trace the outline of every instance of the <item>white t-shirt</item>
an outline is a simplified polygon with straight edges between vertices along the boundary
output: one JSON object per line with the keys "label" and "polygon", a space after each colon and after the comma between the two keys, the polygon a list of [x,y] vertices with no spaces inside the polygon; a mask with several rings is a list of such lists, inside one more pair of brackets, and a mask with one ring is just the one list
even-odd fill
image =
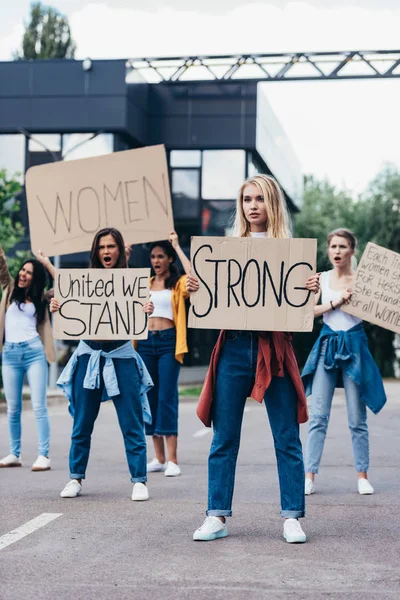
{"label": "white t-shirt", "polygon": [[[339,306],[335,310],[331,310],[323,314],[323,320],[333,331],[346,331],[363,321],[358,318],[343,312]],[[331,275],[332,271],[328,271],[326,272],[322,272],[320,280],[322,297],[321,300],[322,304],[329,304],[331,300],[334,303],[340,300],[342,292],[331,289],[330,284]]]}
{"label": "white t-shirt", "polygon": [[265,232],[250,232],[252,238],[268,238],[266,230]]}
{"label": "white t-shirt", "polygon": [[28,341],[38,336],[37,326],[36,309],[33,303],[21,303],[20,308],[18,306],[15,302],[12,302],[6,312],[5,319],[5,342],[18,343]]}
{"label": "white t-shirt", "polygon": [[154,305],[154,311],[150,317],[151,318],[157,317],[161,317],[173,320],[172,299],[172,290],[168,289],[155,291],[150,290],[151,296],[151,300]]}

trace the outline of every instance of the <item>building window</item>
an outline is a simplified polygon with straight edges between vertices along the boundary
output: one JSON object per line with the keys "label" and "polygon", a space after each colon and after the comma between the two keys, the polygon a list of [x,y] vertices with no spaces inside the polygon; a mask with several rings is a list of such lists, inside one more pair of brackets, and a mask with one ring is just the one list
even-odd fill
{"label": "building window", "polygon": [[170,154],[170,167],[201,167],[201,150],[188,150],[190,151],[173,150]]}
{"label": "building window", "polygon": [[29,152],[46,152],[50,151],[55,153],[61,151],[61,134],[32,134],[32,138],[29,138],[29,147],[28,145]]}
{"label": "building window", "polygon": [[207,200],[232,199],[236,198],[239,189],[245,178],[245,166],[246,154],[244,150],[208,150],[203,152],[202,183],[202,197]]}
{"label": "building window", "polygon": [[233,219],[235,211],[236,201],[212,201],[210,202],[203,202],[202,211],[202,234],[210,236],[229,236],[233,234]]}
{"label": "building window", "polygon": [[171,174],[172,180],[172,198],[174,218],[182,220],[199,218],[200,212],[200,174],[198,169],[173,169]]}
{"label": "building window", "polygon": [[10,135],[0,135],[0,170],[6,170],[8,178],[14,178],[23,183],[23,180],[25,168],[25,136],[18,134],[14,135]]}
{"label": "building window", "polygon": [[108,154],[113,152],[113,134],[100,134],[93,138],[93,134],[65,134],[63,137],[63,150],[62,152],[63,160],[74,160],[84,158],[89,158]]}

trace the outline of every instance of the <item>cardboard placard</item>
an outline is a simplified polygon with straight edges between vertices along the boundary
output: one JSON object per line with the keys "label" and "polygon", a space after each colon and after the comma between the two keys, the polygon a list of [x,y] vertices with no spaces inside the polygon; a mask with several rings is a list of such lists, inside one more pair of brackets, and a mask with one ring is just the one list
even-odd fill
{"label": "cardboard placard", "polygon": [[149,285],[150,269],[57,269],[54,285],[54,297],[61,302],[60,310],[54,314],[53,331],[55,339],[72,340],[88,339],[93,340],[117,340],[148,339],[147,324],[148,319],[142,308],[149,298]]}
{"label": "cardboard placard", "polygon": [[354,279],[352,297],[349,305],[343,305],[340,309],[347,313],[394,332],[400,333],[400,254],[369,242],[366,247],[358,266]]}
{"label": "cardboard placard", "polygon": [[317,239],[270,239],[219,237],[193,237],[191,247],[192,273],[199,279],[200,287],[199,291],[191,294],[191,305],[189,313],[189,327],[198,328],[273,331],[311,331],[313,327],[314,294],[305,288],[305,282],[315,272]]}
{"label": "cardboard placard", "polygon": [[43,165],[31,167],[26,174],[26,187],[31,245],[34,254],[40,249],[47,255],[54,256],[90,250],[95,232],[105,227],[113,227],[121,231],[127,244],[136,244],[165,239],[174,227],[165,149],[162,145],[124,151],[98,157]]}

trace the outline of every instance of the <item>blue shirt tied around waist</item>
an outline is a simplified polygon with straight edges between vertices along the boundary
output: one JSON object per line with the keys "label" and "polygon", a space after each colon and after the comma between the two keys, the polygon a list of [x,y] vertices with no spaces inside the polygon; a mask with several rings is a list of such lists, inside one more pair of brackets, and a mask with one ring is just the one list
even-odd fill
{"label": "blue shirt tied around waist", "polygon": [[138,369],[140,381],[140,396],[143,412],[143,418],[145,423],[151,424],[152,420],[151,412],[147,396],[147,393],[154,385],[145,365],[139,354],[134,349],[130,341],[107,353],[103,349],[96,350],[92,348],[82,340],[71,357],[56,383],[62,390],[69,401],[69,413],[74,416],[73,394],[72,393],[73,377],[79,357],[85,354],[91,354],[87,367],[84,383],[84,388],[89,389],[100,388],[100,359],[103,355],[105,362],[102,374],[104,379],[105,389],[103,393],[102,402],[119,395],[120,392],[114,366],[113,359],[127,359],[132,358],[136,361],[136,365]]}
{"label": "blue shirt tied around waist", "polygon": [[[335,331],[325,324],[309,355],[302,373],[302,378],[307,396],[311,394],[314,375],[317,367],[321,351],[321,345],[326,339],[327,343],[324,364],[325,369],[329,370],[336,369],[343,369],[346,373],[357,385],[361,399],[372,412],[376,414],[382,409],[386,402],[386,397],[380,372],[369,350],[367,338],[361,323],[346,331]],[[340,370],[336,387],[343,387]]]}

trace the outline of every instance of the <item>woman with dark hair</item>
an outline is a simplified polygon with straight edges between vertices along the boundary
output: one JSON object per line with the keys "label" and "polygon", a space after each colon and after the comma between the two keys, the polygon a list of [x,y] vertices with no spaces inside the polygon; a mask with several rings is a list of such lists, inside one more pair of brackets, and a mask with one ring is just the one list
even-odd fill
{"label": "woman with dark hair", "polygon": [[[81,341],[57,382],[70,402],[69,410],[73,418],[73,426],[69,458],[70,480],[60,494],[62,498],[74,498],[80,494],[89,458],[92,431],[103,400],[111,399],[115,407],[124,441],[127,460],[133,486],[132,501],[146,501],[149,497],[146,481],[146,442],[144,434],[144,421],[151,419],[147,398],[147,392],[153,384],[141,359],[133,347],[131,341]],[[94,238],[90,255],[90,268],[110,269],[119,268],[127,268],[126,250],[121,233],[113,228],[106,228],[99,231]],[[60,309],[60,302],[53,298],[50,307],[52,313]],[[154,308],[151,302],[146,302],[143,307],[144,312],[151,314]]]}
{"label": "woman with dark hair", "polygon": [[381,376],[368,348],[368,342],[360,319],[341,310],[342,306],[348,304],[351,300],[354,277],[352,263],[357,243],[355,235],[347,229],[342,228],[331,232],[328,236],[327,242],[329,259],[333,266],[332,270],[321,273],[321,291],[316,295],[314,315],[323,317],[324,326],[308,357],[302,376],[307,395],[312,395],[308,436],[306,450],[306,464],[305,495],[312,495],[315,491],[314,475],[318,473],[330,417],[333,396],[336,387],[344,387],[347,407],[349,429],[351,434],[357,479],[357,488],[360,495],[374,494],[374,489],[368,480],[369,458],[369,438],[367,420],[367,406],[376,415],[387,402]]}
{"label": "woman with dark hair", "polygon": [[44,265],[46,260],[40,252],[40,260],[32,259],[26,260],[21,266],[14,280],[10,276],[3,249],[0,244],[0,282],[2,290],[2,297],[0,305],[0,351],[2,347],[2,368],[3,382],[7,405],[10,445],[10,454],[0,461],[0,467],[22,467],[20,451],[21,447],[21,427],[22,391],[24,378],[26,374],[30,387],[32,404],[36,419],[38,438],[38,456],[32,467],[32,471],[45,471],[50,469],[49,448],[50,429],[48,416],[46,391],[47,387],[48,363],[54,361],[54,345],[45,295],[45,288],[47,281]]}
{"label": "woman with dark hair", "polygon": [[[186,319],[185,300],[189,295],[186,289],[186,275],[181,276],[174,262],[178,255],[186,274],[190,273],[190,262],[180,247],[177,232],[171,231],[168,241],[154,242],[150,248],[150,258],[154,276],[151,280],[151,298],[155,308],[149,320],[149,338],[138,342],[137,348],[144,361],[155,386],[149,393],[149,399],[152,416],[152,424],[146,424],[146,434],[152,436],[156,456],[147,466],[147,472],[164,472],[165,476],[173,477],[182,474],[177,458],[178,412],[178,378],[184,354],[188,351],[186,337]],[[164,437],[167,445],[168,461],[166,459]]]}

